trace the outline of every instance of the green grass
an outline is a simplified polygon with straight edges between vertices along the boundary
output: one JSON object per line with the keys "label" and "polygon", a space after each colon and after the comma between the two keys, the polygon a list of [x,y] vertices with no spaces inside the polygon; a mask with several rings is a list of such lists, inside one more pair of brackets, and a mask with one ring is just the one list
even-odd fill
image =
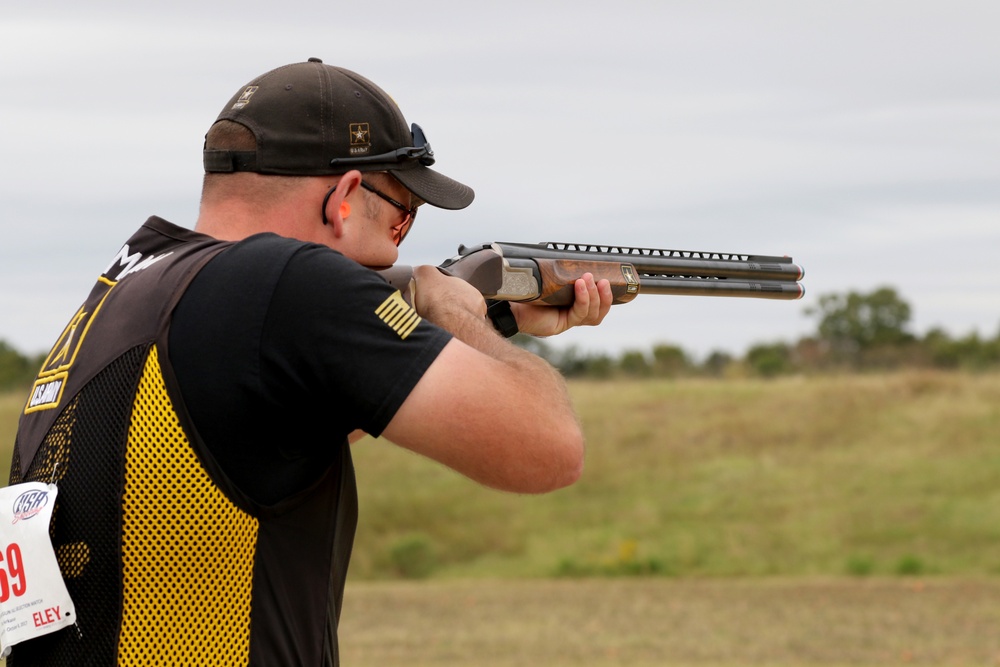
{"label": "green grass", "polygon": [[525,497],[485,491],[442,468],[381,442],[367,441],[355,447],[362,511],[353,575],[362,578],[385,577],[393,549],[416,534],[437,560],[433,576],[444,577],[662,574],[668,576],[1000,574],[1000,468],[1000,377],[933,373],[776,380],[575,383],[571,387],[588,439],[588,468],[578,485],[544,497]]}
{"label": "green grass", "polygon": [[[673,577],[836,576],[991,576],[1000,573],[1000,408],[1000,375],[911,372],[897,374],[775,379],[579,382],[570,385],[588,440],[588,463],[583,479],[572,487],[546,496],[521,496],[486,490],[442,467],[382,441],[367,439],[354,446],[361,498],[361,518],[351,573],[352,579],[425,578],[623,577],[642,575]],[[10,446],[23,396],[0,396],[0,443]],[[0,452],[5,467],[10,454]]]}

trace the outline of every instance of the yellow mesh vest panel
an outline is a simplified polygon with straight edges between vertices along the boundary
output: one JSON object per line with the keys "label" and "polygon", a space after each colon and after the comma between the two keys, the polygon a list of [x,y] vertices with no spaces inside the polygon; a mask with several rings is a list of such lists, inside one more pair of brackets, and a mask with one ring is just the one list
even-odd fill
{"label": "yellow mesh vest panel", "polygon": [[188,443],[165,388],[155,345],[151,350],[138,389],[128,437],[126,460],[122,546],[123,568],[123,614],[119,645],[118,665],[232,665],[248,663],[252,578],[258,521],[234,506],[212,482]]}

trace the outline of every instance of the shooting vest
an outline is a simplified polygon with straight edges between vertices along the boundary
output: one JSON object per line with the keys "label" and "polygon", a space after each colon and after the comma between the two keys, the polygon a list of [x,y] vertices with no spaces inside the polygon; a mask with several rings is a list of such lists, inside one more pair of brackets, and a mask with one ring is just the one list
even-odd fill
{"label": "shooting vest", "polygon": [[77,611],[78,625],[14,647],[8,665],[334,665],[338,664],[336,629],[357,514],[356,490],[349,447],[318,483],[276,506],[259,507],[229,482],[192,426],[172,372],[166,348],[171,312],[197,272],[215,255],[232,246],[153,217],[128,240],[65,329],[45,361],[20,420],[10,481],[53,481],[60,489],[50,531],[62,574]]}

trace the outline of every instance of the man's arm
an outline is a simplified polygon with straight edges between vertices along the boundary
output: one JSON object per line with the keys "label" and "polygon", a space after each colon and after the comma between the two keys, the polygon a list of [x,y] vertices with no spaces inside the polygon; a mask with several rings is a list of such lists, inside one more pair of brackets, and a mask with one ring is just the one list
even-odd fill
{"label": "man's arm", "polygon": [[[422,377],[382,434],[392,442],[433,459],[487,486],[516,492],[540,493],[572,484],[582,472],[584,449],[582,433],[561,376],[547,362],[501,338],[486,318],[482,295],[462,280],[446,277],[432,267],[419,267],[414,274],[417,286],[414,305],[420,315],[455,335]],[[520,319],[518,325],[547,336],[573,326],[599,323],[610,309],[610,289],[598,286],[590,275],[577,282],[575,305],[565,309],[544,308],[556,316]]]}

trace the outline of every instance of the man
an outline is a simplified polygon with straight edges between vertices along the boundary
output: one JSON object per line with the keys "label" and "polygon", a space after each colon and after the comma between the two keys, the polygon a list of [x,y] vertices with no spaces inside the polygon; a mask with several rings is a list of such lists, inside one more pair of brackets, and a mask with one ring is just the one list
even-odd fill
{"label": "man", "polygon": [[[415,269],[412,307],[372,269],[392,266],[422,203],[458,210],[472,203],[473,190],[428,168],[435,159],[419,125],[408,126],[391,97],[359,75],[312,59],[264,74],[236,92],[206,136],[203,202],[194,232],[153,217],[123,245],[43,365],[19,427],[11,481],[56,480],[60,496],[51,531],[61,571],[76,607],[78,631],[64,630],[15,646],[9,665],[115,664],[338,665],[336,628],[357,514],[355,481],[348,442],[368,432],[424,455],[492,488],[542,493],[572,483],[582,471],[582,435],[560,376],[544,361],[510,344],[493,328],[480,293],[430,266]],[[519,330],[543,336],[602,321],[611,304],[610,287],[587,274],[575,283],[576,302],[566,310],[513,304]]]}

